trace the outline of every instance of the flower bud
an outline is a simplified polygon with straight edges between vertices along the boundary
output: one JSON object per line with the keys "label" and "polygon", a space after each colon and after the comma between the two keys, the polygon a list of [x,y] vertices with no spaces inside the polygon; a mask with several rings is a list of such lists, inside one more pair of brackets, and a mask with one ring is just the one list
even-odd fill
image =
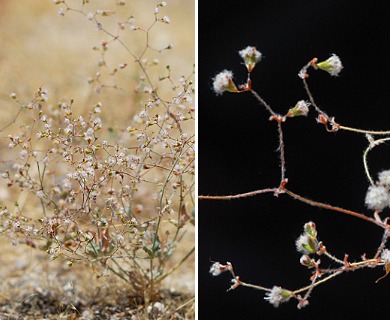
{"label": "flower bud", "polygon": [[326,60],[315,65],[318,67],[318,68],[327,72],[331,75],[334,76],[338,76],[341,71],[343,68],[343,66],[340,59],[337,55],[333,54],[332,55],[332,56]]}
{"label": "flower bud", "polygon": [[249,73],[253,70],[256,64],[256,63],[260,61],[262,57],[262,54],[258,51],[257,51],[255,47],[248,46],[248,47],[240,51],[239,52],[240,56],[244,59],[245,64]]}
{"label": "flower bud", "polygon": [[316,253],[317,249],[317,243],[316,239],[312,237],[307,234],[302,234],[296,241],[296,247],[298,251],[304,254],[312,254]]}
{"label": "flower bud", "polygon": [[264,299],[270,301],[268,302],[275,306],[273,307],[279,307],[280,304],[288,301],[293,295],[291,291],[284,289],[278,286],[274,286],[270,291],[266,293],[266,297]]}
{"label": "flower bud", "polygon": [[300,261],[301,265],[302,265],[308,268],[312,268],[316,266],[314,259],[312,259],[307,255],[302,255],[300,259]]}
{"label": "flower bud", "polygon": [[301,100],[297,102],[297,103],[293,108],[289,109],[289,110],[286,116],[289,117],[303,116],[307,116],[309,109],[310,103],[303,100]]}
{"label": "flower bud", "polygon": [[233,74],[231,71],[225,70],[217,74],[213,79],[213,87],[214,91],[217,95],[222,93],[226,91],[231,92],[239,92],[239,91],[233,81]]}
{"label": "flower bud", "polygon": [[377,210],[381,211],[382,210],[390,204],[390,197],[389,192],[384,186],[380,185],[369,186],[365,199],[365,203],[369,209]]}
{"label": "flower bud", "polygon": [[379,179],[378,183],[384,186],[389,187],[390,185],[390,170],[387,170],[380,172],[378,177]]}
{"label": "flower bud", "polygon": [[311,222],[306,223],[304,226],[304,231],[311,237],[316,238],[317,236],[316,226],[315,223],[310,221]]}

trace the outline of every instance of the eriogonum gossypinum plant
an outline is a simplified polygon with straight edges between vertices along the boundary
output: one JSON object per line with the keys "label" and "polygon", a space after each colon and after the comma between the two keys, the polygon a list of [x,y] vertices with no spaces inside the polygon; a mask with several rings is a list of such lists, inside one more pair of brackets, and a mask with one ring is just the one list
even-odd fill
{"label": "eriogonum gossypinum plant", "polygon": [[[188,61],[189,69],[178,76],[175,65],[159,67],[159,58],[169,54],[173,46],[169,43],[155,44],[149,35],[172,21],[164,13],[166,1],[153,3],[153,10],[142,14],[150,14],[149,24],[145,25],[133,15],[126,1],[107,1],[104,8],[98,8],[86,1],[79,1],[79,6],[66,0],[53,0],[61,17],[77,13],[105,39],[94,45],[91,55],[98,56],[97,72],[87,80],[91,85],[94,102],[87,107],[81,106],[78,98],[53,99],[50,92],[41,86],[29,101],[14,93],[10,94],[9,103],[18,111],[12,121],[0,129],[9,149],[1,158],[3,181],[15,195],[28,194],[28,208],[18,201],[0,205],[0,234],[11,239],[15,245],[21,243],[44,250],[52,260],[63,258],[69,267],[78,262],[98,266],[99,276],[114,275],[123,280],[138,300],[151,302],[157,298],[165,278],[179,272],[181,266],[194,254],[194,243],[183,249],[180,244],[194,231],[194,183],[195,169],[193,61]],[[141,48],[128,39],[133,35],[143,39]],[[124,61],[117,58],[118,51],[124,53]],[[119,119],[112,121],[117,112]],[[99,99],[108,96],[104,103]]]}
{"label": "eriogonum gossypinum plant", "polygon": [[[335,54],[319,63],[317,57],[309,61],[298,73],[298,77],[302,80],[306,92],[307,100],[303,99],[297,102],[284,114],[278,114],[271,107],[252,87],[251,74],[256,64],[261,61],[262,54],[254,47],[249,46],[238,52],[244,61],[248,74],[247,82],[239,87],[234,83],[232,71],[223,71],[214,77],[213,89],[218,96],[225,92],[240,93],[250,92],[269,114],[269,120],[276,124],[279,138],[280,174],[279,186],[233,195],[199,196],[199,199],[210,200],[219,200],[238,199],[266,193],[272,193],[276,196],[288,195],[294,199],[313,206],[349,215],[373,224],[382,229],[383,233],[382,240],[378,246],[373,257],[367,257],[364,253],[359,261],[348,261],[348,255],[339,258],[332,254],[319,238],[316,224],[312,221],[305,223],[302,234],[295,241],[296,249],[301,255],[299,262],[311,272],[309,285],[293,290],[287,289],[277,285],[269,287],[247,283],[241,280],[234,271],[233,265],[230,261],[225,264],[214,262],[209,271],[214,277],[226,272],[232,276],[230,291],[242,286],[265,291],[265,299],[276,307],[292,299],[297,299],[299,309],[308,305],[310,296],[316,287],[346,272],[366,268],[380,267],[385,269],[385,276],[390,272],[389,251],[386,245],[390,229],[387,218],[381,217],[381,212],[390,205],[390,170],[386,170],[379,173],[377,182],[373,179],[367,165],[367,155],[375,147],[390,140],[390,131],[371,131],[344,126],[337,122],[317,105],[308,86],[309,71],[313,69],[325,71],[336,78],[343,69],[341,59]],[[300,116],[308,116],[310,108],[317,114],[316,121],[324,126],[327,131],[332,133],[343,130],[366,135],[368,142],[368,146],[364,153],[363,160],[366,175],[370,183],[366,194],[365,203],[368,209],[373,211],[371,216],[361,213],[312,200],[298,194],[287,188],[288,183],[285,154],[285,141],[283,133],[284,124],[292,118]],[[328,260],[325,266],[323,261]]]}

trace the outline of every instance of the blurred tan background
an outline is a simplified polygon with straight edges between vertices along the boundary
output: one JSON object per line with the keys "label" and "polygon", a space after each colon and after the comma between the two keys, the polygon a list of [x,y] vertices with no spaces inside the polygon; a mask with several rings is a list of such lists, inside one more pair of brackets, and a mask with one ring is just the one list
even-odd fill
{"label": "blurred tan background", "polygon": [[[9,124],[15,117],[19,108],[9,96],[14,92],[22,103],[26,103],[33,98],[37,88],[42,87],[48,90],[49,100],[53,103],[74,98],[74,107],[81,114],[88,111],[93,104],[101,100],[107,109],[102,108],[102,118],[111,125],[121,127],[139,111],[139,103],[132,95],[142,73],[134,58],[120,46],[115,43],[110,44],[106,57],[107,69],[112,70],[121,63],[128,63],[127,67],[118,73],[116,79],[119,90],[108,88],[97,93],[97,83],[88,84],[88,79],[93,78],[99,69],[98,64],[100,57],[98,52],[92,48],[100,45],[103,40],[109,40],[108,36],[78,12],[67,11],[63,17],[56,12],[61,5],[54,5],[51,0],[0,0],[0,106],[1,110],[0,129]],[[167,75],[166,65],[171,66],[171,79],[179,85],[179,76],[191,77],[195,60],[194,0],[167,0],[167,6],[160,9],[159,17],[169,16],[170,24],[158,23],[149,31],[149,45],[154,48],[161,49],[172,43],[172,49],[159,52],[148,50],[144,57],[151,61],[158,58],[159,62],[150,73],[153,84],[158,87],[160,95],[168,100],[173,97],[172,84],[168,81],[158,81],[159,76]],[[8,238],[0,238],[1,257],[0,262],[0,270],[5,281],[0,284],[0,302],[8,301],[12,295],[12,290],[17,291],[24,287],[57,287],[56,280],[62,281],[62,286],[76,277],[59,262],[48,261],[47,255],[22,246],[12,247]],[[154,21],[154,11],[157,1],[149,0],[131,0],[122,7],[112,6],[119,17],[134,16],[136,25],[146,30]],[[125,42],[131,52],[137,56],[144,50],[146,43],[146,33],[125,29],[121,34],[121,40]],[[173,286],[180,285],[184,290],[194,292],[194,262],[192,258],[180,274],[180,279],[169,278]],[[101,7],[109,8],[108,4],[115,1],[94,1],[83,9],[81,0],[68,0],[69,7],[90,12]],[[0,187],[0,204],[9,204],[21,198],[16,197],[1,182]],[[107,29],[115,33],[117,29],[117,21],[110,16],[99,18]],[[5,132],[0,132],[0,159],[7,153],[9,141]],[[109,84],[113,81],[107,73],[102,75],[102,80]],[[23,121],[23,114],[15,124],[6,129],[11,130]],[[194,230],[189,230],[190,240],[189,246],[193,244]],[[91,275],[87,275],[78,288],[89,282]],[[190,127],[186,129],[193,133],[195,129]]]}

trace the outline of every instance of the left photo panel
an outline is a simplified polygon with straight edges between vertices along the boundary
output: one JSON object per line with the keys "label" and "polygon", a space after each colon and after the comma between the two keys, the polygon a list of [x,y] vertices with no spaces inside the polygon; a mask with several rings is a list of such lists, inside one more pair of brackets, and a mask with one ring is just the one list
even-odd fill
{"label": "left photo panel", "polygon": [[0,38],[3,45],[0,54],[0,97],[2,116],[0,120],[0,223],[1,273],[4,281],[0,282],[0,319],[195,319],[195,38],[195,1],[115,0],[98,1],[80,0],[24,0],[23,4],[8,0],[0,0]]}

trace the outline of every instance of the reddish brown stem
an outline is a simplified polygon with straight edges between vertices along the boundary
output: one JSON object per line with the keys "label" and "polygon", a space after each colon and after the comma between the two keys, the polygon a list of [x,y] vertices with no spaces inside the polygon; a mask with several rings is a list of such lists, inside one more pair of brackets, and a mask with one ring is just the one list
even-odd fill
{"label": "reddish brown stem", "polygon": [[233,195],[215,196],[201,196],[203,195],[198,196],[198,199],[215,200],[229,200],[233,199],[249,197],[254,196],[258,194],[269,193],[275,193],[280,188],[266,188],[268,189],[263,189],[245,193]]}
{"label": "reddish brown stem", "polygon": [[387,225],[381,222],[369,217],[357,212],[326,204],[308,199],[299,195],[294,193],[288,189],[284,189],[284,192],[295,199],[313,206],[319,207],[330,210],[339,212],[356,217],[363,220],[370,222],[379,226],[384,229],[387,229],[388,227]]}

